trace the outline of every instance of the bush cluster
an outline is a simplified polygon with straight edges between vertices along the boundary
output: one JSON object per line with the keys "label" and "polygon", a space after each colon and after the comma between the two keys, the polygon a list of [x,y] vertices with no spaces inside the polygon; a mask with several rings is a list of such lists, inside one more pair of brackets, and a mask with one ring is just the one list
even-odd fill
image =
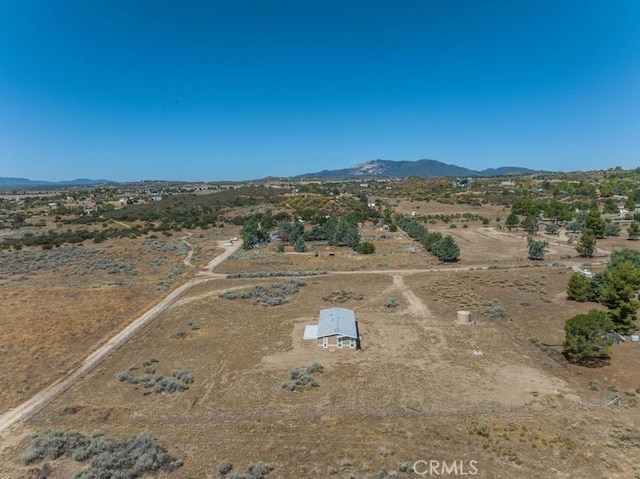
{"label": "bush cluster", "polygon": [[483,312],[485,314],[493,318],[504,317],[506,316],[506,312],[504,308],[498,299],[494,298],[489,301],[489,302]]}
{"label": "bush cluster", "polygon": [[107,437],[99,433],[95,433],[89,437],[74,431],[69,432],[62,430],[47,430],[34,437],[30,448],[23,457],[23,463],[29,464],[48,458],[53,460],[65,456],[79,462],[89,462],[89,467],[85,468],[73,475],[73,479],[107,479],[111,478],[126,479],[134,479],[143,475],[160,471],[172,471],[182,466],[182,461],[166,453],[166,449],[148,432],[140,434],[134,438],[118,439]]}
{"label": "bush cluster", "polygon": [[118,381],[133,384],[140,385],[149,390],[144,394],[155,393],[171,393],[184,391],[189,389],[189,384],[194,383],[194,378],[192,374],[184,369],[172,371],[169,376],[157,374],[153,364],[159,362],[153,358],[142,362],[143,370],[146,375],[137,376],[131,373],[132,367],[129,371],[125,371],[118,374]]}
{"label": "bush cluster", "polygon": [[319,383],[315,379],[312,374],[323,372],[324,368],[319,362],[314,362],[307,367],[296,367],[290,371],[290,379],[282,382],[281,385],[282,388],[290,391],[297,391],[306,389],[319,387]]}
{"label": "bush cluster", "polygon": [[234,299],[237,297],[241,299],[251,299],[254,305],[260,304],[266,306],[274,306],[284,304],[287,296],[297,293],[306,283],[300,280],[292,279],[283,283],[275,284],[268,288],[261,285],[257,285],[250,289],[238,292],[230,291],[226,291],[219,294],[219,297],[227,299]]}
{"label": "bush cluster", "polygon": [[354,299],[359,301],[365,298],[361,293],[355,293],[351,291],[345,290],[336,290],[326,295],[322,298],[324,301],[328,301],[334,303],[341,303],[345,302],[350,299]]}
{"label": "bush cluster", "polygon": [[231,273],[226,276],[227,279],[245,279],[273,277],[286,277],[309,276],[328,274],[328,270],[312,270],[308,271],[267,271],[247,272]]}
{"label": "bush cluster", "polygon": [[33,274],[42,271],[54,272],[61,268],[73,265],[75,275],[86,275],[101,270],[105,271],[109,274],[122,273],[129,275],[135,275],[135,265],[127,261],[106,257],[107,253],[100,250],[75,246],[65,246],[50,251],[27,250],[16,251],[9,253],[0,252],[0,276]]}
{"label": "bush cluster", "polygon": [[247,472],[243,474],[233,469],[233,465],[226,459],[220,462],[217,467],[219,474],[227,479],[263,479],[274,469],[272,465],[261,461],[254,463],[249,463],[247,466]]}

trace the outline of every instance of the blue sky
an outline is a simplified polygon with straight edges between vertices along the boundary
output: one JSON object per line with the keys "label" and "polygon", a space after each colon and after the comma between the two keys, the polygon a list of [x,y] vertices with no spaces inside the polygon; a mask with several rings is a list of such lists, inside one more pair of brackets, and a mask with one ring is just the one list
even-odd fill
{"label": "blue sky", "polygon": [[428,158],[476,169],[509,165],[562,171],[640,166],[640,1],[540,0],[532,1],[340,0],[168,1],[0,0],[0,175],[55,180],[89,177],[121,181],[160,179],[217,181],[293,175],[328,169],[344,168],[375,159],[412,160]]}

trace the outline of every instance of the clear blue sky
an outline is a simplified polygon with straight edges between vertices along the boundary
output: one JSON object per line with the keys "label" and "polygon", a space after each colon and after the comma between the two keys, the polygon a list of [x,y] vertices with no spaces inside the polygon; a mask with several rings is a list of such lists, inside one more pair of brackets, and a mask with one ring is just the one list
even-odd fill
{"label": "clear blue sky", "polygon": [[292,175],[327,169],[344,168],[374,159],[399,160],[433,159],[476,169],[509,165],[554,170],[577,170],[640,166],[640,1],[540,0],[491,1],[399,0],[253,0],[197,1],[159,0],[0,0],[0,175],[56,180],[84,177],[118,180],[163,179],[216,181]]}

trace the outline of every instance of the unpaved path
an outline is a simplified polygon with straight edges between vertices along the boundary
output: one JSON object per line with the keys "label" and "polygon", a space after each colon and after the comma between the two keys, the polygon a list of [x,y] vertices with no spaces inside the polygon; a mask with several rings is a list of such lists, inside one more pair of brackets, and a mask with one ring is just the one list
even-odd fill
{"label": "unpaved path", "polygon": [[183,261],[184,265],[186,266],[193,267],[195,266],[191,261],[193,255],[194,249],[192,244],[187,241],[187,240],[192,234],[193,233],[188,233],[188,234],[180,238],[180,239],[189,249],[189,250],[186,256]]}
{"label": "unpaved path", "polygon": [[140,330],[152,321],[160,314],[171,306],[181,297],[194,286],[208,281],[217,276],[212,270],[224,261],[241,247],[243,242],[239,241],[232,246],[226,247],[224,252],[209,263],[205,268],[210,275],[193,279],[173,291],[156,305],[135,320],[105,344],[90,355],[77,367],[63,377],[15,408],[0,416],[0,433],[1,433],[20,420],[36,412],[72,386],[107,357],[113,353],[136,334]]}

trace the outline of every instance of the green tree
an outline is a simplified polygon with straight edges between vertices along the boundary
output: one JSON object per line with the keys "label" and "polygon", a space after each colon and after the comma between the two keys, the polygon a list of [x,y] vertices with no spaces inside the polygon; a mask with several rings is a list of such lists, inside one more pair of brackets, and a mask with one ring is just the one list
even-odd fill
{"label": "green tree", "polygon": [[536,233],[538,229],[536,217],[529,215],[524,218],[521,223],[522,227],[524,228],[527,233],[532,234]]}
{"label": "green tree", "polygon": [[638,290],[640,289],[640,269],[636,268],[631,261],[623,261],[607,273],[607,281],[600,295],[600,303],[608,307],[610,311],[610,316],[615,326],[615,330],[623,334],[631,334],[635,329],[636,311],[640,307],[640,303],[637,299]]}
{"label": "green tree", "polygon": [[603,209],[603,213],[608,214],[614,214],[618,213],[618,208],[616,204],[613,199],[609,198],[604,202]]}
{"label": "green tree", "polygon": [[637,240],[640,236],[640,227],[637,222],[633,221],[627,229],[628,237],[629,240]]}
{"label": "green tree", "polygon": [[455,262],[459,260],[460,250],[457,244],[453,238],[449,234],[440,241],[434,245],[432,251],[437,256],[440,261],[447,262]]}
{"label": "green tree", "polygon": [[440,242],[443,238],[442,233],[438,232],[432,232],[427,234],[425,238],[422,241],[422,243],[428,251],[433,252],[433,246]]}
{"label": "green tree", "polygon": [[595,208],[590,210],[588,214],[585,217],[585,225],[584,229],[588,229],[595,235],[596,239],[601,239],[605,237],[607,230],[607,225],[606,221],[602,218],[599,211]]}
{"label": "green tree", "polygon": [[510,231],[515,227],[517,227],[520,221],[518,217],[515,213],[510,213],[507,218],[506,221],[505,225]]}
{"label": "green tree", "polygon": [[592,258],[596,250],[596,237],[590,230],[584,229],[579,241],[576,247],[577,252],[583,257]]}
{"label": "green tree", "polygon": [[623,248],[612,252],[606,269],[607,273],[615,268],[622,263],[626,261],[630,261],[636,268],[640,268],[640,251],[633,249],[627,248]]}
{"label": "green tree", "polygon": [[633,197],[629,196],[625,202],[624,205],[625,209],[629,212],[633,212],[635,209],[635,205],[636,203]]}
{"label": "green tree", "polygon": [[588,301],[595,302],[599,302],[601,294],[607,282],[607,272],[603,271],[594,274],[592,278],[590,278],[589,283]]}
{"label": "green tree", "polygon": [[550,223],[545,225],[545,232],[548,234],[557,235],[560,229],[558,225],[554,223]]}
{"label": "green tree", "polygon": [[536,240],[530,237],[527,238],[528,252],[528,258],[531,260],[544,260],[545,250],[548,244],[545,240]]}
{"label": "green tree", "polygon": [[521,197],[513,204],[512,208],[512,212],[519,215],[536,216],[540,213],[541,208],[534,201],[530,196],[526,195]]}
{"label": "green tree", "polygon": [[613,341],[606,333],[613,328],[613,324],[604,312],[596,310],[592,310],[587,313],[577,315],[569,319],[565,324],[565,332],[566,336],[564,353],[568,360],[580,363],[590,363],[594,361],[601,361],[610,357],[610,347]]}
{"label": "green tree", "polygon": [[573,273],[570,277],[568,282],[566,291],[568,299],[580,302],[587,302],[589,299],[589,292],[590,282],[588,278],[584,275],[579,273]]}
{"label": "green tree", "polygon": [[369,242],[364,242],[360,243],[357,249],[358,252],[362,254],[371,254],[375,253],[375,246],[373,243]]}
{"label": "green tree", "polygon": [[609,236],[617,236],[620,234],[621,228],[619,224],[615,222],[611,221],[607,221],[607,228],[606,235]]}
{"label": "green tree", "polygon": [[298,236],[295,242],[294,247],[294,251],[297,252],[307,252],[307,247],[305,242],[302,236]]}
{"label": "green tree", "polygon": [[254,218],[250,218],[245,221],[241,230],[240,234],[243,240],[243,249],[251,249],[260,243],[266,241],[268,237],[267,232],[263,230],[258,221]]}

